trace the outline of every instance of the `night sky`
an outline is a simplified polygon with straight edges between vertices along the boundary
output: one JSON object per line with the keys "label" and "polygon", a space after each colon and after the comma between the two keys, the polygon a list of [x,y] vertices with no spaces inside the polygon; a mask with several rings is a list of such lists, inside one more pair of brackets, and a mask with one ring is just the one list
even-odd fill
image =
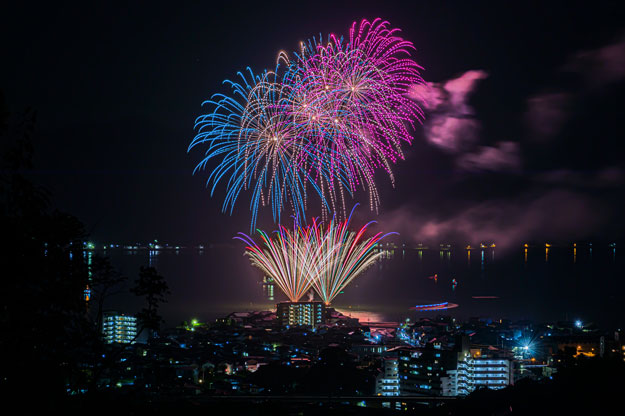
{"label": "night sky", "polygon": [[[191,175],[202,153],[186,149],[194,136],[193,123],[203,110],[200,104],[214,93],[227,91],[221,83],[249,65],[257,71],[272,67],[279,50],[293,51],[299,42],[323,32],[346,35],[353,20],[385,18],[418,48],[415,55],[431,88],[427,90],[426,122],[415,130],[413,145],[404,147],[407,159],[395,165],[396,187],[381,174],[377,181],[382,198],[379,216],[369,212],[364,194],[353,200],[363,202],[358,220],[377,219],[384,231],[400,231],[402,241],[494,241],[505,247],[528,241],[620,240],[624,230],[625,137],[625,14],[619,11],[619,2],[550,3],[468,2],[398,2],[302,3],[234,2],[226,7],[205,1],[181,4],[152,2],[93,6],[89,3],[5,6],[0,14],[1,51],[0,90],[15,119],[30,107],[37,112],[34,177],[53,191],[55,205],[81,218],[96,241],[134,242],[154,239],[185,244],[229,242],[236,231],[248,231],[250,216],[246,198],[239,200],[233,217],[220,213],[225,187],[220,187],[212,199],[204,186],[206,174]],[[260,226],[272,229],[268,207],[261,214]]]}

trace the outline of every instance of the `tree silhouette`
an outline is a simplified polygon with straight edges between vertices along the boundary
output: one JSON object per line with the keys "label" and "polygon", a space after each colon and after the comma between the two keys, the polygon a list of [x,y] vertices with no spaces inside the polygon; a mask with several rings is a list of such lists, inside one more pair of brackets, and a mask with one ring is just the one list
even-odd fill
{"label": "tree silhouette", "polygon": [[127,276],[122,275],[119,271],[112,266],[109,258],[98,255],[95,255],[91,266],[91,275],[89,285],[93,295],[93,301],[96,305],[95,312],[93,319],[98,332],[102,333],[103,316],[104,306],[107,299],[124,291],[123,284],[128,280]]}
{"label": "tree silhouette", "polygon": [[[63,404],[68,392],[73,393],[86,389],[93,390],[101,373],[114,364],[114,358],[127,346],[121,346],[112,354],[103,354],[102,323],[103,308],[107,298],[119,292],[127,278],[117,272],[107,258],[95,256],[90,266],[85,264],[83,243],[87,235],[84,226],[76,217],[53,208],[49,192],[30,178],[33,151],[32,138],[36,117],[34,111],[26,111],[17,122],[9,121],[8,112],[0,94],[0,140],[2,153],[0,159],[0,267],[0,343],[0,390],[9,397],[17,400],[23,397],[28,399],[19,404],[25,413],[24,405],[34,403],[52,410]],[[143,328],[157,329],[162,321],[158,310],[169,291],[166,281],[152,268],[142,268],[132,293],[145,297],[146,305],[139,315]],[[87,284],[92,289],[95,315],[88,310],[84,295]]]}
{"label": "tree silhouette", "polygon": [[[0,162],[0,227],[2,234],[0,241],[0,307],[0,329],[4,335],[0,339],[0,366],[3,370],[0,388],[14,397],[19,397],[20,392],[36,393],[40,404],[51,406],[65,393],[67,384],[80,377],[80,363],[86,352],[84,334],[89,325],[85,312],[83,292],[87,282],[87,275],[82,258],[82,242],[86,234],[83,226],[75,217],[54,209],[50,203],[49,192],[34,183],[28,176],[32,165],[32,134],[36,117],[34,112],[28,110],[17,123],[8,123],[4,109],[0,103],[0,133],[3,147]],[[34,383],[32,378],[45,373],[46,384]]]}
{"label": "tree silhouette", "polygon": [[136,315],[141,323],[141,329],[158,330],[163,320],[159,313],[159,309],[161,304],[166,302],[166,295],[170,294],[169,288],[163,276],[159,275],[157,271],[154,267],[149,267],[141,266],[139,274],[139,278],[135,281],[135,285],[131,290],[134,294],[145,298],[145,304],[141,311]]}

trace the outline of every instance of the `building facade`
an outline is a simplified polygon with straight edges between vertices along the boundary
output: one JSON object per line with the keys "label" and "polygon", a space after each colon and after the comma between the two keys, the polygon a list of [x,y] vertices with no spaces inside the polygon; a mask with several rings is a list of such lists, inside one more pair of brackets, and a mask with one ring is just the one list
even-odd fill
{"label": "building facade", "polygon": [[445,396],[467,395],[478,388],[501,389],[513,384],[514,382],[514,362],[511,358],[500,356],[483,354],[480,350],[472,350],[470,353],[459,359],[456,371],[448,371],[443,383],[444,387],[441,394]]}
{"label": "building facade", "polygon": [[102,329],[102,333],[104,340],[107,344],[120,343],[133,343],[136,341],[137,333],[137,318],[132,316],[128,316],[114,311],[104,312]]}
{"label": "building facade", "polygon": [[441,396],[458,396],[458,378],[457,374],[458,370],[447,370],[447,376],[441,378]]}
{"label": "building facade", "polygon": [[399,364],[400,394],[403,396],[436,396],[442,394],[442,379],[447,373],[447,371],[456,369],[457,359],[457,352],[435,348],[431,345],[427,347],[410,350],[403,350],[399,352]]}
{"label": "building facade", "polygon": [[395,357],[388,357],[383,359],[383,364],[382,373],[377,376],[376,381],[376,395],[381,396],[399,396],[400,392],[399,376],[398,371],[398,359]]}
{"label": "building facade", "polygon": [[277,304],[277,317],[282,327],[283,326],[309,326],[314,327],[326,323],[326,312],[324,303],[319,301],[311,301],[307,302],[282,302]]}

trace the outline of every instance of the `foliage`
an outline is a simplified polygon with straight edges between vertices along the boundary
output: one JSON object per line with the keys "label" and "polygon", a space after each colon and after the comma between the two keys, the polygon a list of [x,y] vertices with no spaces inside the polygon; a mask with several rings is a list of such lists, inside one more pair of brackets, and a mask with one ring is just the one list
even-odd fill
{"label": "foliage", "polygon": [[166,295],[170,294],[169,288],[163,276],[159,275],[157,271],[154,267],[149,267],[141,266],[139,274],[139,278],[135,281],[135,285],[131,290],[135,295],[145,297],[145,305],[141,311],[136,315],[142,324],[142,328],[153,330],[159,329],[162,319],[158,312],[161,303],[166,302]]}
{"label": "foliage", "polygon": [[[0,390],[17,400],[23,395],[38,397],[37,404],[52,409],[64,402],[66,395],[92,388],[97,384],[97,379],[114,362],[105,357],[101,331],[103,308],[107,299],[123,290],[127,278],[114,269],[108,258],[94,255],[91,264],[86,264],[83,247],[87,234],[84,226],[76,217],[56,209],[52,205],[49,191],[35,183],[31,176],[33,149],[32,139],[36,118],[35,113],[27,110],[18,122],[10,120],[0,94],[0,134],[2,141],[2,155],[0,159],[0,227],[2,234],[0,241],[0,329],[3,335],[0,339]],[[161,320],[157,310],[169,292],[166,282],[153,268],[142,268],[133,292],[146,298],[146,306],[139,315],[146,328],[157,328]],[[85,302],[85,290],[88,286],[93,294],[90,302]]]}

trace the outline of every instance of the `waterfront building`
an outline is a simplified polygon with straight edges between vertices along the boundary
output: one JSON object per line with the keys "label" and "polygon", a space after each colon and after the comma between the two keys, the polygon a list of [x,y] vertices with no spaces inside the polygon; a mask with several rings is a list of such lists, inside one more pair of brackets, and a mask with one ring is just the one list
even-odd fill
{"label": "waterfront building", "polygon": [[326,312],[324,303],[320,301],[309,301],[307,302],[281,302],[277,304],[277,317],[281,326],[310,326],[314,327],[326,323]]}
{"label": "waterfront building", "polygon": [[134,343],[137,336],[137,318],[113,311],[109,311],[104,313],[102,329],[102,333],[104,340],[107,344],[118,343]]}

